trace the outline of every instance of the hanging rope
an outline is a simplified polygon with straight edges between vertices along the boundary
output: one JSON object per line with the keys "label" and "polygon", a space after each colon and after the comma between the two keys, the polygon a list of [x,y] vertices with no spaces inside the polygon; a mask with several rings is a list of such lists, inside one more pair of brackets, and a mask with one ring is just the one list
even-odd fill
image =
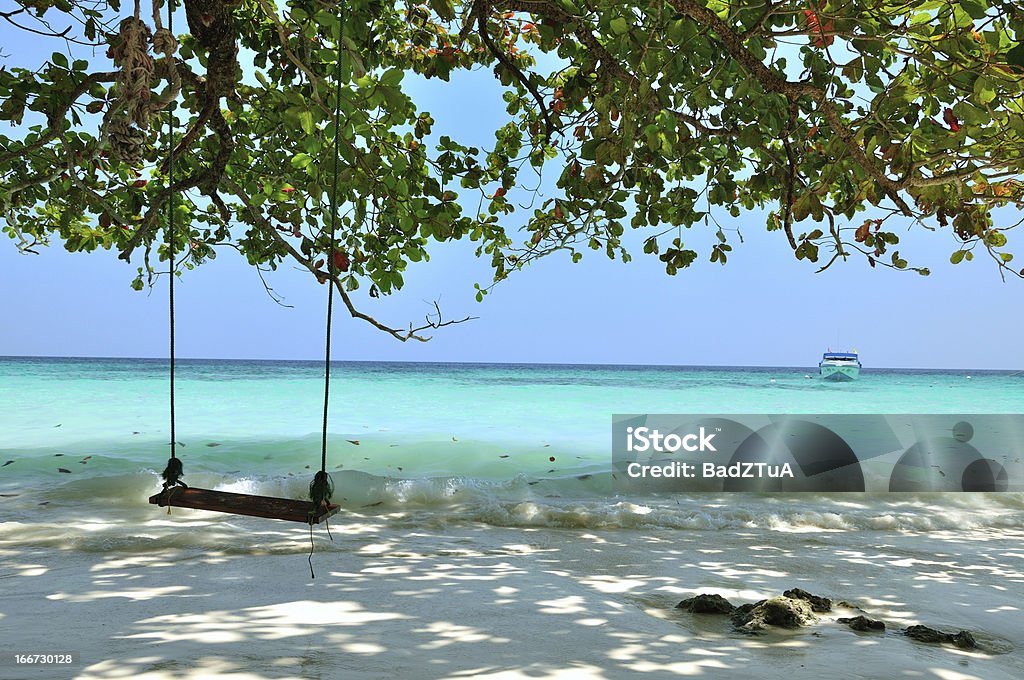
{"label": "hanging rope", "polygon": [[[339,19],[336,61],[336,93],[334,115],[334,131],[333,150],[334,162],[330,200],[330,228],[328,258],[328,294],[325,341],[325,371],[321,453],[321,467],[310,484],[309,492],[312,503],[310,511],[310,552],[308,558],[312,578],[316,579],[312,563],[312,557],[315,547],[312,531],[312,517],[324,506],[329,504],[334,492],[333,480],[326,471],[327,459],[327,442],[330,384],[331,352],[331,338],[335,268],[335,238],[338,220],[338,193],[340,158],[341,118],[342,63],[345,14],[343,5],[339,4]],[[325,523],[330,537],[329,521]]]}
{"label": "hanging rope", "polygon": [[[170,273],[169,296],[169,357],[170,361],[169,374],[170,438],[170,457],[166,467],[162,474],[164,490],[175,487],[188,487],[180,479],[183,475],[183,465],[176,455],[175,382],[175,319],[174,288],[176,263],[175,242],[174,197],[168,200],[168,227],[167,231]],[[168,185],[173,184],[174,164],[174,134],[175,124],[174,103],[168,106],[168,122],[167,145],[169,150],[168,159]],[[172,2],[168,1],[167,10],[167,32],[173,36],[173,21]]]}
{"label": "hanging rope", "polygon": [[327,459],[327,442],[330,384],[331,354],[331,335],[335,270],[335,240],[338,218],[338,193],[340,158],[341,118],[342,60],[345,13],[342,7],[339,16],[339,21],[336,64],[336,94],[334,116],[334,134],[333,147],[334,163],[330,204],[331,209],[328,259],[328,294],[325,347],[325,373],[322,430],[321,466],[310,485],[310,497],[313,503],[312,511],[316,512],[323,504],[329,503],[334,491],[333,481],[326,471]]}

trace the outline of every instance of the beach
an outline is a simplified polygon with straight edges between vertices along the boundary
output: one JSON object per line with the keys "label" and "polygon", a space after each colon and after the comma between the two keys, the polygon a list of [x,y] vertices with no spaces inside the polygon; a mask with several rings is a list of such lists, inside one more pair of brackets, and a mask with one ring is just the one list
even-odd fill
{"label": "beach", "polygon": [[[1024,582],[1024,496],[1020,494],[705,494],[629,497],[614,493],[609,478],[611,413],[624,412],[736,412],[885,412],[898,403],[908,412],[1021,412],[1024,393],[1013,373],[878,373],[843,391],[824,387],[799,369],[691,370],[343,365],[338,372],[338,397],[329,453],[342,513],[312,531],[314,579],[307,561],[312,536],[304,525],[148,505],[167,455],[161,362],[0,360],[0,466],[0,525],[0,624],[5,629],[3,678],[545,678],[549,677],[868,678],[1006,679],[1024,676],[1022,589]],[[316,365],[199,362],[183,368],[179,438],[188,483],[225,490],[302,497],[318,461]],[[719,593],[735,605],[757,602],[793,587],[844,602],[807,627],[752,635],[736,631],[726,617],[684,612],[674,605],[697,593]],[[913,624],[974,634],[977,650],[911,641],[899,631]],[[15,653],[75,653],[75,663],[63,667],[15,665]],[[887,623],[885,633],[857,633],[834,619],[861,613]]]}
{"label": "beach", "polygon": [[[902,677],[1011,679],[1024,672],[1019,643],[1024,630],[1020,613],[1021,530],[852,533],[846,532],[611,530],[494,527],[477,523],[422,529],[401,516],[347,516],[333,523],[334,543],[316,531],[315,581],[308,576],[306,530],[257,520],[223,518],[181,510],[142,523],[133,545],[116,545],[124,528],[101,523],[89,527],[97,536],[93,550],[11,546],[6,540],[3,551],[5,647],[21,650],[76,651],[83,663],[70,669],[8,668],[4,677],[152,678],[521,677],[623,677],[642,672],[652,676],[858,678]],[[721,618],[675,611],[676,601],[698,592],[717,592],[738,603],[756,601],[793,586],[853,601],[891,626],[886,634],[858,633],[827,619],[812,628],[753,636],[735,634]],[[898,634],[894,628],[919,623],[950,630],[971,629],[987,653],[916,643]],[[161,535],[180,540],[199,534],[205,547],[153,548]]]}

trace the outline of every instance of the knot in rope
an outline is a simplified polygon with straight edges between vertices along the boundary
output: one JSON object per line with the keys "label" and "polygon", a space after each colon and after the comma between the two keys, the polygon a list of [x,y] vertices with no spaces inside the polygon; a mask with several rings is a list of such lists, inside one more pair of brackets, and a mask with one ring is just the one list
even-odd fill
{"label": "knot in rope", "polygon": [[117,117],[110,120],[106,129],[106,136],[111,149],[111,156],[133,166],[141,165],[144,159],[145,144],[147,139],[145,131],[137,127],[132,126],[130,121],[123,117]]}
{"label": "knot in rope", "polygon": [[161,54],[166,58],[172,57],[176,52],[178,48],[178,42],[175,36],[167,28],[158,28],[153,35],[152,42],[154,52]]}
{"label": "knot in rope", "polygon": [[180,479],[183,475],[183,466],[181,460],[175,457],[171,457],[168,461],[166,468],[161,475],[164,481],[163,486],[165,490],[176,486],[187,487]]}
{"label": "knot in rope", "polygon": [[151,89],[154,68],[154,61],[149,52],[149,45],[152,36],[149,27],[141,20],[135,17],[127,17],[119,24],[118,41],[110,51],[110,55],[115,65],[120,68],[115,85],[119,107],[129,121],[144,129],[149,128]]}
{"label": "knot in rope", "polygon": [[328,504],[334,492],[334,484],[329,474],[322,470],[316,473],[312,482],[310,483],[309,490],[310,497],[313,503],[313,512],[317,511],[324,505]]}
{"label": "knot in rope", "polygon": [[[115,99],[102,125],[103,138],[109,144],[112,157],[133,166],[141,165],[144,159],[145,144],[151,119],[159,111],[167,107],[179,95],[181,83],[175,64],[174,55],[178,49],[178,42],[172,31],[163,27],[159,21],[159,0],[154,1],[155,34],[139,16],[139,7],[137,2],[135,14],[120,21],[117,37],[107,53],[119,69],[114,85]],[[154,81],[167,78],[169,86],[157,97],[153,96]],[[160,77],[157,77],[156,63],[150,51],[150,45],[155,53],[162,55]]]}

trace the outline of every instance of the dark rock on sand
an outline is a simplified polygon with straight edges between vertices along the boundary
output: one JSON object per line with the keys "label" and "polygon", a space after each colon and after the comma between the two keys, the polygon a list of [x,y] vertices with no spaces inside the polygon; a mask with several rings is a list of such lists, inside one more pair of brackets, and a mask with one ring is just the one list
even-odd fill
{"label": "dark rock on sand", "polygon": [[828,598],[814,595],[797,587],[789,590],[784,591],[783,596],[788,598],[806,601],[810,606],[812,611],[820,613],[829,612],[832,610],[832,601]]}
{"label": "dark rock on sand", "polygon": [[923,625],[914,625],[903,630],[904,635],[918,641],[928,643],[950,643],[962,649],[972,649],[977,647],[977,643],[972,634],[968,631],[960,631],[955,634],[946,633]]}
{"label": "dark rock on sand", "polygon": [[974,649],[978,647],[978,645],[973,635],[969,631],[964,630],[952,635],[950,641],[956,646],[963,649]]}
{"label": "dark rock on sand", "polygon": [[736,609],[730,602],[720,595],[714,594],[700,594],[684,600],[678,603],[675,607],[692,613],[705,614],[730,614]]}
{"label": "dark rock on sand", "polygon": [[884,622],[868,618],[864,616],[858,616],[850,618],[839,618],[836,622],[848,625],[851,629],[864,632],[869,631],[885,631],[885,626]]}
{"label": "dark rock on sand", "polygon": [[951,635],[923,625],[914,625],[903,630],[904,635],[918,641],[929,643],[940,643],[950,641]]}
{"label": "dark rock on sand", "polygon": [[810,605],[804,600],[783,596],[762,601],[746,609],[746,607],[737,608],[733,615],[733,623],[737,628],[749,631],[762,630],[768,626],[774,626],[786,628],[796,628],[806,626],[816,620]]}
{"label": "dark rock on sand", "polygon": [[757,605],[761,604],[765,601],[763,600],[757,603],[749,603],[741,605],[736,608],[733,613],[733,617],[739,617],[747,614],[753,610]]}

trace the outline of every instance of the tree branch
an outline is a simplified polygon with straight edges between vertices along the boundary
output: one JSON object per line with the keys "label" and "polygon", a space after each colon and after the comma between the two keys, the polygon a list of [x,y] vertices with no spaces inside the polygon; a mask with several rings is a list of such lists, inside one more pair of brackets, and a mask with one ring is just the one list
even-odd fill
{"label": "tree branch", "polygon": [[223,183],[226,189],[242,202],[250,216],[249,223],[253,224],[270,237],[293,259],[302,265],[320,281],[331,281],[335,287],[351,316],[362,320],[402,342],[413,340],[425,342],[430,340],[430,336],[419,335],[422,331],[432,330],[469,321],[477,317],[467,316],[461,319],[442,321],[439,307],[435,301],[437,319],[432,321],[428,315],[425,325],[415,327],[411,322],[407,331],[393,328],[358,310],[345,289],[340,278],[331,275],[321,270],[287,241],[249,200],[243,189],[230,179],[225,179]]}
{"label": "tree branch", "polygon": [[494,57],[510,71],[523,86],[527,89],[537,102],[539,110],[545,121],[545,141],[550,143],[556,129],[545,104],[543,97],[529,79],[507,55],[495,45],[488,32],[485,13],[479,13],[477,20],[478,32],[484,44]]}
{"label": "tree branch", "polygon": [[[640,79],[622,66],[608,51],[596,36],[587,29],[585,17],[577,17],[546,0],[506,0],[500,4],[505,8],[542,16],[558,23],[575,24],[574,36],[596,56],[602,67],[614,78],[628,83],[635,90],[640,84]],[[705,135],[733,137],[739,135],[735,131],[708,127],[697,118],[683,112],[667,109],[674,117]],[[654,98],[649,107],[652,112],[658,112],[663,109]]]}
{"label": "tree branch", "polygon": [[744,36],[735,32],[708,7],[698,4],[693,0],[668,0],[676,10],[713,30],[722,44],[732,57],[755,76],[766,90],[782,94],[792,100],[806,95],[814,99],[835,133],[848,149],[855,161],[879,183],[889,197],[905,215],[913,215],[913,211],[899,193],[901,188],[898,183],[885,175],[857,142],[852,131],[845,123],[837,108],[828,97],[828,92],[806,82],[793,82],[774,72],[744,46]]}
{"label": "tree branch", "polygon": [[97,72],[87,76],[69,93],[67,102],[47,113],[47,129],[33,142],[11,151],[0,154],[0,167],[6,166],[10,161],[39,149],[63,134],[63,125],[66,121],[67,114],[78,99],[94,84],[115,81],[118,72]]}

